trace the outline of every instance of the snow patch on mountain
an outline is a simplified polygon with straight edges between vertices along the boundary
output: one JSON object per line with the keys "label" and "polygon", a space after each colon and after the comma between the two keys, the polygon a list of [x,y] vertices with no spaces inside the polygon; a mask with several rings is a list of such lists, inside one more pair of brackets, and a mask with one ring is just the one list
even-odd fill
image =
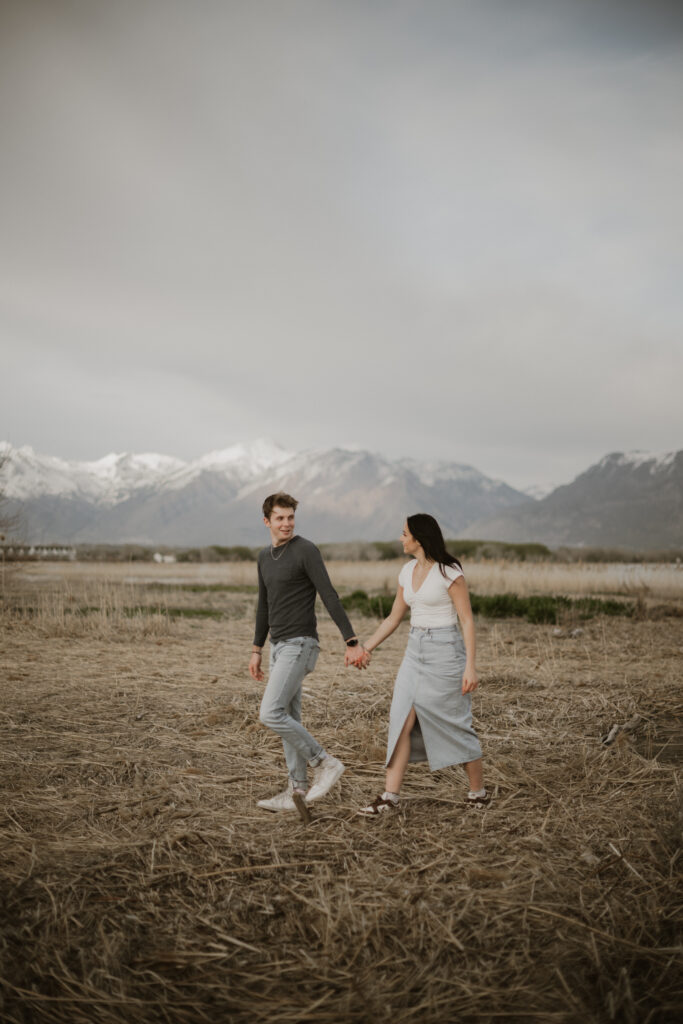
{"label": "snow patch on mountain", "polygon": [[441,461],[421,462],[414,459],[403,459],[398,462],[399,466],[413,473],[425,486],[432,486],[438,481],[474,481],[481,482],[487,479],[482,473],[470,465]]}
{"label": "snow patch on mountain", "polygon": [[596,464],[600,468],[610,465],[614,465],[622,467],[640,468],[641,466],[650,464],[650,471],[654,473],[666,469],[673,464],[677,453],[673,451],[662,453],[655,453],[638,450],[634,450],[627,452],[617,452],[608,454]]}
{"label": "snow patch on mountain", "polygon": [[524,494],[535,500],[541,500],[544,498],[554,490],[555,490],[557,485],[553,484],[541,485],[543,484],[533,484],[521,489]]}
{"label": "snow patch on mountain", "polygon": [[177,458],[156,453],[129,454],[112,453],[96,461],[75,463],[78,472],[86,474],[90,473],[95,481],[99,481],[102,487],[101,498],[107,502],[116,502],[124,499],[131,493],[141,487],[152,487],[161,482],[171,474],[180,470],[185,466],[184,462]]}
{"label": "snow patch on mountain", "polygon": [[250,445],[238,444],[220,451],[211,452],[191,462],[158,453],[110,453],[97,460],[88,461],[68,460],[36,453],[30,445],[14,449],[8,442],[0,442],[0,453],[8,456],[5,470],[5,493],[7,497],[22,501],[45,495],[84,499],[102,505],[114,505],[129,498],[138,491],[151,488],[178,490],[188,485],[204,471],[225,475],[238,485],[291,458],[291,453],[266,439],[259,439]]}
{"label": "snow patch on mountain", "polygon": [[251,475],[270,469],[290,459],[294,453],[288,451],[267,439],[258,439],[249,445],[243,444],[237,444],[225,449],[211,452],[201,457],[195,461],[194,465],[202,469],[209,469],[213,471],[226,471],[232,475],[237,471]]}
{"label": "snow patch on mountain", "polygon": [[24,500],[40,495],[80,498],[99,504],[114,504],[124,499],[136,489],[158,485],[170,474],[184,465],[182,460],[154,453],[132,454],[111,453],[95,461],[64,460],[58,457],[37,454],[30,445],[15,449],[4,443],[2,449],[8,457],[5,473],[5,493],[8,498]]}

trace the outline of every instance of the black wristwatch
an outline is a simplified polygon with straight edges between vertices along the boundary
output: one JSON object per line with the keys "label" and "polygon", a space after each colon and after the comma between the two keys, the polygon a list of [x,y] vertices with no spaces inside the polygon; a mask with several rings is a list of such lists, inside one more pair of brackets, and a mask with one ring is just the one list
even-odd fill
{"label": "black wristwatch", "polygon": [[356,638],[354,638],[347,641],[346,642],[346,646],[349,647],[354,647],[358,645],[360,641]]}

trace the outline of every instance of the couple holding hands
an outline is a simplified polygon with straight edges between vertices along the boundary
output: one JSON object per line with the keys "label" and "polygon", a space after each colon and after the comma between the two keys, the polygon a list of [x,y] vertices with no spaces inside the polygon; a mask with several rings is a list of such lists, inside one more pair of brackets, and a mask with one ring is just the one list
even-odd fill
{"label": "couple holding hands", "polygon": [[[254,644],[248,670],[255,680],[264,681],[260,652],[270,632],[270,671],[260,708],[260,721],[282,738],[289,779],[287,790],[257,804],[270,811],[287,811],[322,798],[346,770],[341,761],[325,751],[301,723],[302,683],[315,666],[319,650],[314,604],[318,593],[346,642],[345,664],[367,669],[373,651],[395,631],[410,608],[411,626],[406,650],[395,683],[390,715],[384,792],[358,812],[372,817],[398,809],[402,782],[408,762],[428,761],[431,771],[463,763],[470,787],[465,803],[480,808],[490,801],[483,783],[481,747],[471,724],[471,694],[478,684],[475,662],[475,630],[468,592],[460,562],[447,552],[440,526],[432,516],[422,513],[407,517],[401,537],[404,552],[412,557],[399,572],[397,592],[391,612],[364,644],[359,641],[332,584],[317,546],[294,533],[297,500],[282,492],[268,496],[263,505],[264,522],[270,532],[271,544],[260,552],[258,560],[258,600]],[[312,785],[308,784],[308,767],[312,767]]]}

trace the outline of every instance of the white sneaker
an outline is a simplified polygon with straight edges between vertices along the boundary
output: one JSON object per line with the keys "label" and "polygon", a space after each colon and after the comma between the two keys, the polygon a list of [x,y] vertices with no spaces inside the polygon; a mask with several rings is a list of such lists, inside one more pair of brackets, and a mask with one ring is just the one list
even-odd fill
{"label": "white sneaker", "polygon": [[342,762],[328,754],[324,759],[317,767],[313,769],[313,783],[306,796],[306,802],[310,803],[324,796],[338,780],[346,769]]}
{"label": "white sneaker", "polygon": [[295,811],[296,807],[292,796],[293,788],[291,780],[287,789],[271,798],[259,800],[257,806],[267,810],[276,812],[283,811]]}

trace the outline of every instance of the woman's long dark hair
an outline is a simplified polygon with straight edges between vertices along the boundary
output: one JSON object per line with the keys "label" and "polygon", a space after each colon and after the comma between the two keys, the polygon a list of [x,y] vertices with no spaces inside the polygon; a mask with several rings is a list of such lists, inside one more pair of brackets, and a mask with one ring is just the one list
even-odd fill
{"label": "woman's long dark hair", "polygon": [[418,513],[407,517],[407,527],[414,539],[420,543],[427,558],[439,564],[441,572],[445,577],[444,566],[457,566],[462,572],[462,566],[459,560],[447,551],[441,528],[434,517],[425,513]]}

